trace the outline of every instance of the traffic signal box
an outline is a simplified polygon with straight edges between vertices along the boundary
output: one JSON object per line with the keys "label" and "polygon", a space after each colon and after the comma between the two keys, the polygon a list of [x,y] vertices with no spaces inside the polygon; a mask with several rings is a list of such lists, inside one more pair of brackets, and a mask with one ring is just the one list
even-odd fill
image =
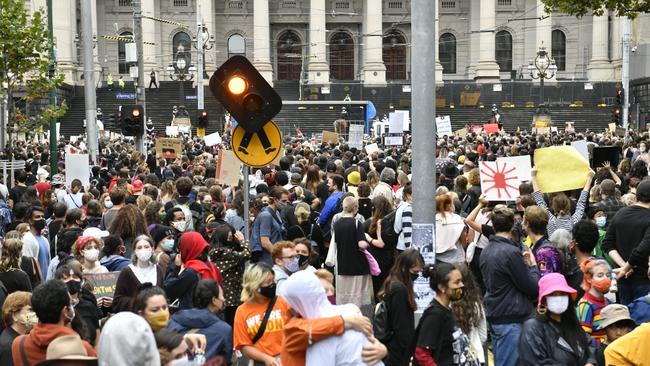
{"label": "traffic signal box", "polygon": [[197,127],[200,128],[206,128],[208,125],[208,114],[207,110],[199,110],[199,111],[197,119]]}
{"label": "traffic signal box", "polygon": [[143,107],[140,105],[130,105],[126,106],[123,106],[121,111],[120,126],[123,136],[140,136],[144,134],[145,128],[143,117],[144,113]]}
{"label": "traffic signal box", "polygon": [[282,99],[266,80],[244,56],[237,55],[232,57],[221,66],[213,75],[210,80],[210,88],[213,94],[245,131],[249,133],[256,133],[262,131],[262,127],[281,111],[282,105]]}

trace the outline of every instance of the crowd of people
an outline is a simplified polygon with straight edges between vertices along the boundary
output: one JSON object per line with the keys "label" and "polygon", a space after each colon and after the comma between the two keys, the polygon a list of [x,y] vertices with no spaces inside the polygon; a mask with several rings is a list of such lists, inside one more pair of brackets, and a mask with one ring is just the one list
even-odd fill
{"label": "crowd of people", "polygon": [[[174,159],[156,157],[153,145],[145,157],[127,140],[101,140],[101,160],[88,171],[88,186],[79,178],[66,183],[63,151],[83,150],[79,142],[60,144],[59,174],[50,174],[48,146],[17,141],[12,153],[27,164],[8,186],[0,185],[0,300],[3,320],[0,338],[0,365],[132,365],[399,365],[641,365],[650,361],[650,305],[650,194],[648,133],[615,136],[605,132],[535,134],[521,132],[440,137],[430,158],[436,160],[435,190],[436,214],[434,244],[414,241],[413,191],[433,188],[411,186],[412,152],[408,135],[402,147],[390,147],[368,154],[344,143],[316,144],[298,137],[285,137],[284,154],[277,165],[254,170],[247,196],[242,182],[230,187],[216,181],[217,152],[226,145],[205,146],[201,138],[183,138],[183,153]],[[517,200],[491,203],[482,193],[478,163],[508,156],[533,155],[538,148],[564,145],[583,139],[590,146],[620,146],[619,163],[592,167],[581,190],[542,193],[534,167],[531,181],[521,183]],[[421,314],[417,314],[421,295],[414,288],[426,282],[434,294]],[[424,247],[434,247],[436,263],[425,262]],[[244,211],[246,196],[250,212]]]}

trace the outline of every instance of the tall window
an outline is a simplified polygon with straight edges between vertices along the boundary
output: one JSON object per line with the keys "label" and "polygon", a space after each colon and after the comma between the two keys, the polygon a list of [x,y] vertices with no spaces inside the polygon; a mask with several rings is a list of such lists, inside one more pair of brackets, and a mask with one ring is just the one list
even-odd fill
{"label": "tall window", "polygon": [[239,34],[232,34],[228,39],[228,58],[229,58],[235,55],[241,55],[246,56],[246,45],[245,40],[243,36]]}
{"label": "tall window", "polygon": [[277,43],[277,74],[278,80],[300,80],[302,69],[302,41],[296,32],[290,30],[281,34]]}
{"label": "tall window", "polygon": [[187,67],[189,67],[191,63],[191,50],[192,52],[191,45],[192,41],[190,36],[184,32],[180,32],[175,34],[173,38],[172,45],[173,43],[173,49],[172,60],[175,61],[178,54],[182,53],[185,58],[187,63]]}
{"label": "tall window", "polygon": [[[118,74],[129,74],[129,67],[133,64],[126,61],[126,47],[127,42],[118,41]],[[133,36],[133,32],[125,31],[120,34],[121,37],[129,37]]]}
{"label": "tall window", "polygon": [[384,36],[383,41],[383,58],[386,68],[386,76],[387,80],[405,80],[407,77],[406,72],[407,68],[406,59],[406,39],[402,34],[396,31],[392,31]]}
{"label": "tall window", "polygon": [[442,65],[444,74],[456,74],[456,38],[453,34],[449,33],[445,33],[440,36],[439,45],[439,58]]}
{"label": "tall window", "polygon": [[330,41],[329,57],[330,67],[330,78],[337,80],[354,80],[354,42],[351,36],[346,32],[337,32],[332,37]]}
{"label": "tall window", "polygon": [[560,30],[552,30],[552,45],[551,56],[555,60],[558,71],[566,71],[566,37],[564,33]]}
{"label": "tall window", "polygon": [[503,30],[498,32],[495,37],[495,55],[496,61],[499,66],[501,72],[507,72],[512,70],[512,35],[507,31]]}

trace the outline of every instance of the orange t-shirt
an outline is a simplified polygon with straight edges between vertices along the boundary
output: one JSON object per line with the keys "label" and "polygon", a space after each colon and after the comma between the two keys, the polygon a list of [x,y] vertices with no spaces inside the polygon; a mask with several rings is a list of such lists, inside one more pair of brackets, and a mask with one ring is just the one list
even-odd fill
{"label": "orange t-shirt", "polygon": [[280,354],[284,336],[284,327],[289,318],[289,306],[283,298],[278,296],[268,320],[264,333],[257,342],[253,345],[252,340],[255,336],[261,324],[268,306],[269,302],[262,304],[257,304],[248,302],[244,303],[237,308],[234,321],[234,338],[233,343],[235,348],[239,350],[244,346],[253,346],[268,355],[273,356]]}

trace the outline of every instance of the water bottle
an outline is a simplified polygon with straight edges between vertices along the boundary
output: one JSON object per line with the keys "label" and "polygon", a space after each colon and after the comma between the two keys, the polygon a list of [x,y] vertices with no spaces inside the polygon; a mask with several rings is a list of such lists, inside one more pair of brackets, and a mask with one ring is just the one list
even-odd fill
{"label": "water bottle", "polygon": [[205,364],[206,360],[205,355],[200,351],[196,353],[193,359],[194,366],[195,365],[203,366]]}

